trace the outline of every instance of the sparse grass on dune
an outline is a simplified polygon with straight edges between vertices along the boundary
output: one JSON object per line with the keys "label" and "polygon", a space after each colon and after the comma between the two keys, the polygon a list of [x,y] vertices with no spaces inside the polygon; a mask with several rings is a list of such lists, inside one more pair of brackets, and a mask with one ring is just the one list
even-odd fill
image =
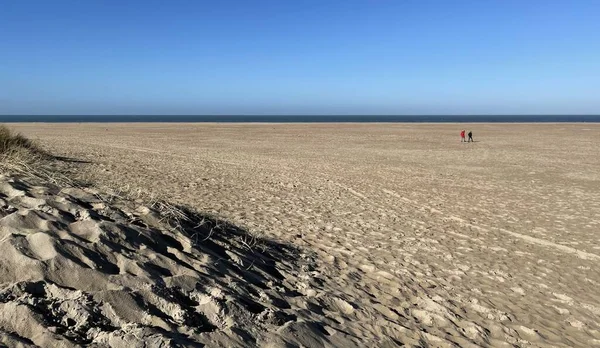
{"label": "sparse grass on dune", "polygon": [[[0,251],[0,341],[12,347],[26,341],[29,345],[76,347],[84,345],[126,347],[143,345],[158,346],[247,346],[247,342],[267,342],[281,340],[276,330],[285,324],[308,325],[291,310],[300,293],[292,280],[315,268],[312,258],[307,258],[300,249],[290,244],[261,237],[210,214],[204,214],[189,206],[170,203],[151,193],[152,186],[127,185],[117,176],[102,180],[89,174],[90,162],[51,153],[27,138],[0,126],[0,189],[2,241]],[[321,324],[310,322],[315,327]]]}
{"label": "sparse grass on dune", "polygon": [[[8,127],[0,124],[0,174],[15,174],[43,179],[62,186],[83,188],[92,186],[93,180],[80,175],[72,175],[63,170],[58,162],[59,157],[52,156],[43,150],[40,145],[19,133],[15,133]],[[143,202],[160,211],[169,225],[179,226],[181,221],[186,219],[186,215],[174,205],[161,200],[144,190],[126,185],[113,183],[109,185],[103,185],[96,195],[99,199],[108,204],[112,204],[117,201],[122,201],[126,200]]]}
{"label": "sparse grass on dune", "polygon": [[42,147],[34,141],[18,133],[13,132],[11,129],[4,125],[0,125],[0,174],[15,174],[41,178],[53,184],[64,184],[73,185],[73,180],[57,169],[52,156],[42,149]]}
{"label": "sparse grass on dune", "polygon": [[19,133],[15,133],[4,125],[0,125],[0,171],[4,173],[17,173],[21,174],[26,173],[35,174],[41,167],[41,162],[47,157],[37,144]]}
{"label": "sparse grass on dune", "polygon": [[[110,183],[104,183],[91,185],[97,189],[96,196],[106,204],[111,205],[121,202],[135,202],[146,206],[159,214],[161,224],[173,232],[181,232],[189,236],[196,246],[210,239],[218,238],[224,238],[224,234],[229,235],[225,237],[234,240],[249,251],[264,253],[271,247],[271,243],[258,233],[239,228],[217,215],[197,212],[192,207],[172,203],[146,190],[126,184]],[[95,182],[92,178],[83,181],[88,183]]]}
{"label": "sparse grass on dune", "polygon": [[[239,229],[219,217],[208,214],[200,214],[187,207],[171,203],[141,188],[114,182],[100,184],[84,175],[74,175],[65,170],[61,165],[61,157],[54,156],[43,150],[39,144],[18,133],[13,132],[6,125],[0,125],[0,174],[14,174],[41,179],[50,183],[64,187],[88,188],[93,187],[97,197],[102,201],[110,205],[115,203],[128,201],[143,204],[158,212],[161,217],[161,222],[170,229],[190,234],[196,244],[213,237],[215,233],[222,233]],[[260,250],[264,253],[269,244],[261,237],[244,230],[244,233],[235,233],[235,239],[239,239],[239,243],[249,250]]]}
{"label": "sparse grass on dune", "polygon": [[19,151],[26,150],[32,153],[39,154],[43,153],[40,147],[34,142],[22,135],[21,134],[12,132],[7,126],[1,125],[0,128],[0,153],[3,154]]}

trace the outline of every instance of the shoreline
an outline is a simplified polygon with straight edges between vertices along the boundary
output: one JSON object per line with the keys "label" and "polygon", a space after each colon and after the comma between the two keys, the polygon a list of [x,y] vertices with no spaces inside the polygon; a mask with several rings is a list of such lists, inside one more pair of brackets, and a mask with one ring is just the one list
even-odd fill
{"label": "shoreline", "polygon": [[65,125],[141,125],[210,125],[301,125],[449,125],[460,124],[495,125],[568,125],[591,124],[600,124],[600,121],[576,121],[554,122],[555,121],[541,122],[213,122],[209,121],[205,122],[201,121],[197,122],[184,122],[174,121],[170,122],[160,121],[141,121],[137,122],[127,121],[119,122],[115,121],[99,122],[94,121],[84,122],[71,122],[73,121],[59,122],[33,121],[29,122],[25,121],[5,122],[0,121],[0,124],[17,125],[52,125],[56,124]]}
{"label": "shoreline", "polygon": [[419,123],[573,123],[596,123],[600,122],[600,115],[580,114],[578,115],[0,115],[0,122],[18,123],[23,122],[79,123],[173,123],[293,123]]}

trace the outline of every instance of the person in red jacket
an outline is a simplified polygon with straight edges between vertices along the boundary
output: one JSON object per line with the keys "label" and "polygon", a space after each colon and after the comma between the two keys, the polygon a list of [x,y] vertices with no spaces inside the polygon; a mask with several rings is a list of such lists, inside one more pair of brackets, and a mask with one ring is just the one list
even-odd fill
{"label": "person in red jacket", "polygon": [[461,142],[465,142],[465,130],[461,130],[460,134],[461,138]]}

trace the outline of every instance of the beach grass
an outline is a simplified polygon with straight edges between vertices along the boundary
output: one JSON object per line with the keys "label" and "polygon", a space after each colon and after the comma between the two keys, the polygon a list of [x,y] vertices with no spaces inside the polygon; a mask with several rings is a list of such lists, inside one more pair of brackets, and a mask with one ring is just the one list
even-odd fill
{"label": "beach grass", "polygon": [[22,134],[11,131],[8,127],[4,125],[0,125],[0,154],[3,154],[21,151],[24,150],[28,151],[32,153],[39,154],[43,153],[40,147],[33,141],[22,135]]}

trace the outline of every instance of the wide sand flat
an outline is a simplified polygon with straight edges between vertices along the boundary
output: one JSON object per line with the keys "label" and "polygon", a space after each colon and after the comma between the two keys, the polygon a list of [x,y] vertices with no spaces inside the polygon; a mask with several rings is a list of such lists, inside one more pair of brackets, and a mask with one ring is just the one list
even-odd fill
{"label": "wide sand flat", "polygon": [[[554,124],[532,125],[480,124],[466,126],[451,124],[17,124],[10,127],[38,140],[56,154],[91,162],[72,166],[99,183],[137,186],[204,211],[212,212],[250,230],[306,248],[312,264],[294,284],[306,300],[290,302],[288,311],[323,324],[321,335],[334,345],[375,343],[381,345],[399,343],[427,346],[600,346],[600,124]],[[460,128],[472,129],[476,143],[459,143]]]}

